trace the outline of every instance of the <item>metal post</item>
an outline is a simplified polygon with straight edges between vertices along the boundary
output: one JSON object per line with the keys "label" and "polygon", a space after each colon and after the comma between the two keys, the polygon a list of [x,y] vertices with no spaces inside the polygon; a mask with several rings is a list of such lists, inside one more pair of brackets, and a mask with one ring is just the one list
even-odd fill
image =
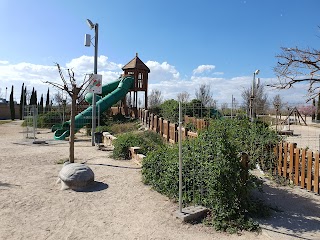
{"label": "metal post", "polygon": [[179,140],[178,138],[179,144],[179,211],[181,214],[182,210],[182,115],[181,102],[179,102]]}
{"label": "metal post", "polygon": [[231,109],[231,120],[233,117],[233,94],[232,96]]}
{"label": "metal post", "polygon": [[[91,134],[92,136],[91,143],[92,141],[92,146],[95,146],[95,140],[94,136],[96,128],[96,93],[93,93],[92,102],[92,130]],[[98,23],[96,23],[94,28],[95,30],[95,37],[94,54],[94,74],[97,74],[97,64],[98,46]]]}
{"label": "metal post", "polygon": [[98,127],[100,127],[100,113],[101,115],[100,110],[100,105],[98,105]]}
{"label": "metal post", "polygon": [[250,101],[251,110],[250,115],[251,113],[251,122],[255,121],[254,120],[254,99],[255,95],[254,97],[255,82],[255,72],[254,72],[252,84],[251,98],[250,99],[251,103]]}
{"label": "metal post", "polygon": [[36,106],[34,105],[32,105],[33,122],[33,140],[35,143],[36,135],[36,119],[37,121],[36,116]]}

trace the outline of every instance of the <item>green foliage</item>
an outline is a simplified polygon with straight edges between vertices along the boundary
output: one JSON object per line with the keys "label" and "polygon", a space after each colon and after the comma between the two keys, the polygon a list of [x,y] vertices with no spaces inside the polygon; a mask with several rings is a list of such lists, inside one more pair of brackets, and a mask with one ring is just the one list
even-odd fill
{"label": "green foliage", "polygon": [[20,98],[19,113],[20,120],[22,120],[23,108],[25,104],[24,101],[24,82],[22,85]]}
{"label": "green foliage", "polygon": [[196,99],[193,99],[192,101],[186,104],[186,115],[193,117],[202,118],[207,115],[207,109],[200,100]]}
{"label": "green foliage", "polygon": [[114,135],[115,135],[127,132],[138,130],[139,126],[139,122],[135,119],[133,119],[126,117],[121,114],[114,115],[111,117],[107,114],[109,113],[105,113],[101,115],[100,123],[101,121],[101,126],[96,129],[97,132],[108,132]]}
{"label": "green foliage", "polygon": [[179,104],[177,100],[171,99],[172,100],[167,100],[160,105],[160,114],[164,119],[168,120],[172,123],[178,122],[179,120]]}
{"label": "green foliage", "polygon": [[132,147],[140,147],[139,153],[146,154],[153,151],[158,148],[158,147],[163,145],[163,141],[161,137],[157,134],[153,132],[145,131],[147,132],[131,132],[122,134],[117,137],[117,138],[114,142],[113,158],[118,159],[129,159],[130,157],[129,148]]}
{"label": "green foliage", "polygon": [[109,132],[110,126],[104,125],[102,126],[100,126],[96,127],[96,132]]}
{"label": "green foliage", "polygon": [[159,115],[161,110],[160,107],[161,106],[154,106],[149,108],[148,107],[149,112],[155,114],[155,115]]}
{"label": "green foliage", "polygon": [[[191,204],[197,204],[205,206],[211,210],[211,215],[207,217],[207,222],[218,230],[233,232],[244,229],[249,230],[254,230],[258,228],[258,224],[250,218],[260,211],[257,211],[259,202],[253,200],[251,196],[251,190],[258,187],[260,184],[254,176],[249,175],[248,171],[241,165],[241,152],[248,152],[250,157],[252,164],[261,159],[265,162],[264,166],[269,166],[273,160],[270,156],[272,155],[272,151],[268,151],[268,157],[262,150],[266,150],[278,141],[277,136],[264,125],[258,122],[253,124],[247,120],[229,119],[211,121],[209,130],[201,132],[198,138],[183,142],[183,202],[188,205]],[[176,200],[178,199],[178,145],[165,146],[148,154],[142,163],[143,182],[150,185],[156,190]]]}
{"label": "green foliage", "polygon": [[38,127],[43,128],[50,128],[57,123],[61,122],[62,117],[61,114],[61,113],[55,111],[53,112],[48,112],[44,114],[39,115],[38,122]]}

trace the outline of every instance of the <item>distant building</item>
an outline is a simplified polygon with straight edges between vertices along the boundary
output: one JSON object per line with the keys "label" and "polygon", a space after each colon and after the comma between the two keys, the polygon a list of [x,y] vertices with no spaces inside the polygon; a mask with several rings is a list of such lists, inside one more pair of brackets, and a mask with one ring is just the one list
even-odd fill
{"label": "distant building", "polygon": [[[8,101],[5,100],[7,99],[0,98],[0,119],[2,120],[7,119],[11,119],[10,106]],[[15,118],[18,119],[19,119],[20,116],[19,111],[19,106],[16,101],[14,101],[15,111]]]}
{"label": "distant building", "polygon": [[1,98],[0,99],[0,104],[8,104],[8,101],[5,100],[7,99]]}

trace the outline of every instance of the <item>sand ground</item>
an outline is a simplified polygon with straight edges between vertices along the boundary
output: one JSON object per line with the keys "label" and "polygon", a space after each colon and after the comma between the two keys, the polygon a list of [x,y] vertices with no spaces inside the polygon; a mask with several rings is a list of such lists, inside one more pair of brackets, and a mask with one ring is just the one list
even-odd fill
{"label": "sand ground", "polygon": [[117,161],[110,158],[110,152],[100,151],[91,146],[91,141],[78,134],[75,152],[76,162],[85,162],[91,167],[95,174],[96,186],[85,192],[77,192],[70,190],[60,191],[60,185],[56,185],[57,175],[63,165],[55,163],[68,157],[68,141],[51,141],[53,134],[45,130],[41,130],[37,138],[47,140],[47,144],[32,144],[32,140],[27,143],[20,120],[0,125],[0,239],[247,239],[320,239],[320,197],[299,188],[279,187],[266,179],[265,192],[262,196],[269,203],[277,207],[280,211],[274,212],[271,218],[263,220],[259,220],[262,225],[262,232],[258,234],[245,232],[240,235],[232,235],[216,232],[212,228],[198,224],[186,224],[175,218],[175,212],[178,208],[177,204],[146,186],[141,182],[141,168],[131,161]]}

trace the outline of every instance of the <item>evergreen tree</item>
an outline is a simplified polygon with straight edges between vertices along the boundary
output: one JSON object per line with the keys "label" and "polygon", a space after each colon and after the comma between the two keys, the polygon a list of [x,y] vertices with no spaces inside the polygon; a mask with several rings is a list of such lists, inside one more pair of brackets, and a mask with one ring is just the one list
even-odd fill
{"label": "evergreen tree", "polygon": [[19,111],[20,119],[21,121],[23,117],[23,113],[24,103],[25,105],[24,100],[24,84],[23,82],[21,90],[20,102]]}
{"label": "evergreen tree", "polygon": [[43,94],[41,94],[41,96],[39,104],[39,111],[42,115],[43,111]]}
{"label": "evergreen tree", "polygon": [[49,92],[49,88],[48,88],[46,101],[45,110],[46,112],[49,111],[50,97]]}
{"label": "evergreen tree", "polygon": [[13,92],[14,88],[12,84],[12,87],[10,97],[10,108],[11,120],[14,120],[15,118],[15,107],[14,109],[15,105],[14,107]]}
{"label": "evergreen tree", "polygon": [[35,99],[35,91],[33,86],[32,92],[30,98],[30,105],[35,105],[36,104]]}
{"label": "evergreen tree", "polygon": [[24,104],[26,107],[27,103],[27,89],[25,86],[24,91]]}
{"label": "evergreen tree", "polygon": [[34,94],[34,104],[37,105],[38,103],[37,95],[37,91],[35,89]]}

